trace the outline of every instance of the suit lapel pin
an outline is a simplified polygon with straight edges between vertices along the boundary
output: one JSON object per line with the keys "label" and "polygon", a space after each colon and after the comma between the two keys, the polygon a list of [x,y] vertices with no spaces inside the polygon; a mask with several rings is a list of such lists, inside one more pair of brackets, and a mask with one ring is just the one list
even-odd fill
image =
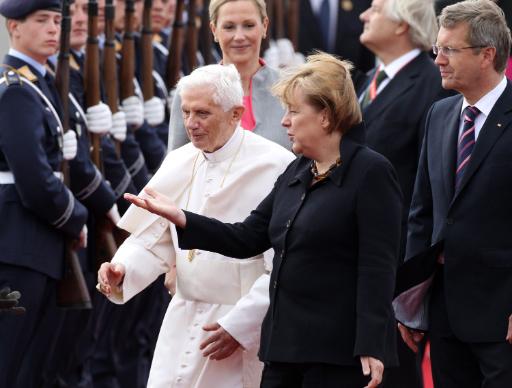
{"label": "suit lapel pin", "polygon": [[353,10],[354,6],[352,0],[341,0],[341,4],[340,5],[343,10],[347,12],[349,12]]}
{"label": "suit lapel pin", "polygon": [[502,124],[500,123],[497,124],[498,127],[502,127]]}

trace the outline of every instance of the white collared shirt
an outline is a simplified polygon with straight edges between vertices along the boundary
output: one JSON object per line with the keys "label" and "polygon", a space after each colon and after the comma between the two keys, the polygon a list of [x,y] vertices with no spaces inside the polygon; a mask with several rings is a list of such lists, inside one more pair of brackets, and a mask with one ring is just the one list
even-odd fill
{"label": "white collared shirt", "polygon": [[46,69],[44,65],[41,64],[29,56],[18,51],[12,48],[10,48],[8,52],[8,55],[15,57],[27,63],[33,67],[44,77],[46,73]]}
{"label": "white collared shirt", "polygon": [[[478,101],[473,105],[479,109],[481,113],[477,117],[475,121],[475,141],[477,140],[481,130],[486,120],[495,104],[502,94],[506,88],[507,84],[507,79],[503,75],[503,79],[499,82],[497,86],[485,95]],[[459,130],[459,138],[461,134],[463,129],[463,113],[464,109],[470,105],[465,98],[464,98],[461,110],[461,114]]]}
{"label": "white collared shirt", "polygon": [[[328,50],[332,50],[335,48],[336,38],[337,23],[339,7],[339,0],[329,0],[329,6],[330,10],[329,19],[329,36],[328,40],[329,44]],[[323,0],[310,0],[311,7],[315,15],[319,14]]]}

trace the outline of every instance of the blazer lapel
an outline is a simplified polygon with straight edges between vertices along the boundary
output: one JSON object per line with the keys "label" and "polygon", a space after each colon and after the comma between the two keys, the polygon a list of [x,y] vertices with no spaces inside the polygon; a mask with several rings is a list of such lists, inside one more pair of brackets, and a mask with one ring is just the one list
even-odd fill
{"label": "blazer lapel", "polygon": [[[380,113],[384,110],[391,104],[401,95],[414,85],[415,80],[421,73],[421,69],[425,60],[426,53],[421,53],[396,74],[394,78],[389,83],[376,97],[375,100],[364,109],[363,114],[367,123],[371,123],[375,119],[379,117]],[[372,78],[375,73],[375,69],[372,73]]]}
{"label": "blazer lapel", "polygon": [[[443,179],[445,186],[445,191],[447,194],[448,203],[452,200],[454,192],[457,146],[459,127],[460,114],[462,105],[462,96],[461,96],[451,110],[450,114],[446,120],[446,128],[442,134],[443,139],[442,146],[443,150],[442,155],[442,161]],[[439,120],[444,121],[442,117]]]}
{"label": "blazer lapel", "polygon": [[508,127],[512,120],[512,104],[512,87],[510,82],[507,87],[494,106],[484,124],[479,135],[469,162],[467,169],[464,174],[459,191],[455,194],[454,201],[464,189],[468,182],[478,169],[496,142]]}

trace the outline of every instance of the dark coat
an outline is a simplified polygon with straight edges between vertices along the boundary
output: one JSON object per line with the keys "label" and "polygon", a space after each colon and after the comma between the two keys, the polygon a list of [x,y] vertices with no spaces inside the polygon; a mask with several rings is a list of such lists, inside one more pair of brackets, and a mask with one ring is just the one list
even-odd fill
{"label": "dark coat", "polygon": [[[366,127],[366,143],[369,147],[385,156],[393,165],[397,173],[402,192],[404,196],[404,205],[402,223],[402,250],[404,250],[407,227],[407,218],[412,195],[423,137],[426,114],[431,105],[442,93],[440,72],[427,53],[422,53],[401,69],[389,83],[363,111],[363,117]],[[374,77],[376,69],[368,73],[367,80],[357,95],[361,95]]]}
{"label": "dark coat", "polygon": [[[373,54],[365,47],[360,43],[359,38],[363,30],[363,24],[359,18],[360,14],[370,7],[372,0],[352,0],[353,9],[349,11],[343,9],[340,1],[339,4],[335,48],[331,53],[339,56],[343,59],[351,61],[358,70],[364,73],[368,71],[374,66],[375,62]],[[313,11],[309,0],[300,0],[299,45],[299,51],[305,55],[309,54],[315,49],[328,52],[329,51],[324,45],[321,30],[316,17]]]}
{"label": "dark coat", "polygon": [[447,313],[452,331],[463,342],[503,342],[507,332],[508,318],[512,311],[512,240],[509,235],[512,225],[512,174],[512,85],[509,81],[506,89],[494,106],[480,133],[465,173],[458,193],[454,193],[454,184],[457,142],[462,101],[462,96],[454,96],[435,103],[428,114],[425,137],[411,207],[406,255],[406,266],[410,271],[402,272],[399,283],[408,282],[410,287],[424,280],[434,268],[439,249],[429,249],[442,245],[444,252],[444,289]]}
{"label": "dark coat", "polygon": [[[64,242],[66,236],[77,238],[87,218],[87,211],[83,205],[75,199],[71,193],[55,175],[53,171],[59,171],[62,158],[60,145],[62,141],[58,122],[40,96],[28,85],[23,82],[6,85],[0,98],[0,171],[12,171],[16,183],[0,185],[0,262],[26,267],[58,279],[62,274],[64,259]],[[36,78],[34,82],[50,100],[54,97],[44,79],[35,69],[20,59],[7,55],[4,60],[5,64],[17,69],[27,66]]]}
{"label": "dark coat", "polygon": [[347,137],[343,137],[340,150],[343,162],[325,181],[310,187],[312,176],[310,169],[311,160],[301,157],[294,161],[278,179],[273,190],[259,205],[244,222],[236,224],[223,224],[218,221],[187,212],[187,228],[179,231],[180,248],[199,248],[238,258],[251,257],[272,247],[275,253],[270,288],[270,306],[262,326],[260,357],[262,361],[290,362],[295,363],[309,362],[345,365],[359,365],[358,355],[370,355],[381,360],[388,366],[396,364],[395,343],[395,326],[391,306],[399,244],[401,200],[401,194],[393,167],[385,158]]}

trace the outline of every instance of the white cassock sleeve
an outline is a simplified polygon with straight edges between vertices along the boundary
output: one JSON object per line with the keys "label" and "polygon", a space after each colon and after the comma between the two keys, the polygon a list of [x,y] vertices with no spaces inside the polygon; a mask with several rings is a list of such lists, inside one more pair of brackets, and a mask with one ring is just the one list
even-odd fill
{"label": "white cassock sleeve", "polygon": [[111,262],[123,264],[125,268],[125,276],[123,282],[121,291],[117,293],[113,293],[109,299],[113,302],[119,304],[125,303],[148,286],[162,274],[168,272],[175,263],[175,251],[172,242],[170,229],[167,223],[165,229],[162,229],[161,224],[157,229],[156,223],[137,236],[132,235],[120,246]]}
{"label": "white cassock sleeve", "polygon": [[[270,275],[266,273],[260,276],[255,282],[247,294],[243,296],[229,312],[217,321],[232,337],[238,341],[245,350],[251,350],[259,347],[260,339],[261,325],[269,306],[269,289]],[[264,253],[265,269],[269,273],[272,268],[272,259],[274,251],[271,249]]]}

